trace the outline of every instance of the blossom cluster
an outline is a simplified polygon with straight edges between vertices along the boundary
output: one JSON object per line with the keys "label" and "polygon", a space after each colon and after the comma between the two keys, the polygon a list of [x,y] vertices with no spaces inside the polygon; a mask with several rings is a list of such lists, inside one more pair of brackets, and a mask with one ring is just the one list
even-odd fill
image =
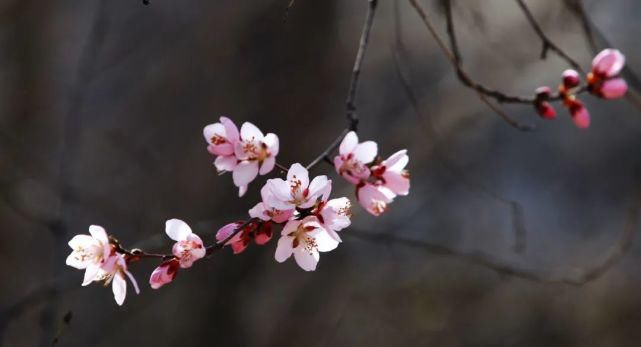
{"label": "blossom cluster", "polygon": [[[626,81],[622,78],[619,75],[625,64],[625,57],[621,52],[615,49],[605,49],[595,56],[592,62],[592,67],[591,72],[586,75],[586,87],[589,92],[598,97],[605,99],[615,99],[624,96],[628,88]],[[577,98],[577,92],[581,90],[582,86],[581,75],[575,70],[569,69],[562,72],[562,83],[558,86],[559,95],[563,102],[563,106],[567,108],[575,125],[579,128],[588,128],[591,122],[589,113],[582,101]],[[548,86],[536,88],[536,99],[534,105],[537,112],[544,119],[556,119],[556,112],[550,102],[551,90]]]}
{"label": "blossom cluster", "polygon": [[[275,228],[281,228],[274,255],[275,260],[281,263],[292,257],[298,266],[306,271],[315,271],[320,259],[320,253],[334,250],[342,242],[340,232],[351,225],[351,201],[348,197],[330,198],[333,183],[325,174],[310,178],[308,169],[298,162],[287,168],[286,176],[267,179],[260,191],[262,199],[248,211],[249,219],[229,223],[218,229],[213,244],[206,246],[201,237],[194,233],[187,223],[179,219],[166,220],[165,227],[166,235],[175,242],[170,254],[151,254],[138,249],[128,250],[122,247],[116,239],[108,236],[104,228],[94,225],[89,228],[90,235],[75,235],[69,244],[73,251],[66,260],[68,265],[85,271],[84,285],[97,281],[113,284],[113,293],[118,306],[123,304],[126,294],[126,277],[130,278],[137,294],[139,290],[135,280],[128,270],[128,265],[143,258],[156,258],[162,260],[149,277],[150,288],[157,289],[174,281],[179,271],[192,267],[194,263],[221,248],[229,246],[234,254],[242,253],[250,244],[265,245],[273,238]],[[384,159],[378,156],[378,146],[374,141],[359,142],[356,132],[348,132],[340,144],[334,164],[337,173],[356,187],[356,199],[371,214],[377,216],[384,212],[396,196],[409,194],[409,172],[405,169],[409,160],[406,150],[401,150]],[[228,117],[220,117],[219,122],[207,125],[203,130],[208,152],[215,156],[214,165],[219,173],[232,172],[233,182],[241,197],[247,192],[249,184],[260,175],[268,175],[277,165],[276,160],[279,150],[279,139],[274,133],[265,134],[250,122],[243,123],[240,129]]]}

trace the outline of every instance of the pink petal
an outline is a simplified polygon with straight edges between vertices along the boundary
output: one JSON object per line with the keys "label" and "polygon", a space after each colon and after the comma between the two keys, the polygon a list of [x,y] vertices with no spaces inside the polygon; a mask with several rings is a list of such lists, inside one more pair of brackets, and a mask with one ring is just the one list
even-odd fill
{"label": "pink petal", "polygon": [[404,196],[409,194],[410,182],[409,178],[406,174],[402,172],[400,173],[392,171],[386,171],[383,175],[385,182],[384,186],[389,189],[395,194]]}
{"label": "pink petal", "polygon": [[233,179],[234,183],[237,187],[241,187],[247,185],[256,178],[259,170],[258,167],[258,163],[255,161],[242,161],[233,169]]}
{"label": "pink petal", "polygon": [[215,123],[207,125],[203,129],[203,135],[205,139],[208,143],[213,145],[212,138],[213,138],[217,136],[226,139],[227,137],[226,131],[224,126],[220,123]]}
{"label": "pink petal", "polygon": [[264,175],[272,171],[275,165],[276,159],[272,156],[270,156],[263,161],[261,167],[260,165],[259,173],[260,175]]}
{"label": "pink petal", "polygon": [[216,234],[216,239],[218,243],[220,243],[224,241],[232,235],[236,229],[240,224],[236,222],[232,223],[227,224],[219,229]]}
{"label": "pink petal", "polygon": [[382,165],[386,167],[386,171],[390,171],[399,172],[403,170],[409,162],[409,158],[407,155],[407,150],[403,149],[391,155],[389,158],[382,162]]}
{"label": "pink petal", "polygon": [[352,152],[355,148],[358,143],[358,137],[354,131],[349,131],[343,139],[340,145],[339,149],[339,153],[342,155],[346,155]]}
{"label": "pink petal", "polygon": [[89,232],[93,238],[103,244],[108,244],[109,242],[108,236],[104,228],[100,226],[96,225],[91,225],[89,228]]}
{"label": "pink petal", "polygon": [[246,185],[238,187],[239,189],[239,197],[243,197],[246,193],[248,189],[248,187],[249,186]]}
{"label": "pink petal", "polygon": [[267,210],[264,203],[260,202],[250,209],[248,213],[249,213],[250,217],[254,218],[258,218],[262,220],[267,221],[271,219],[269,215],[267,214]]}
{"label": "pink petal", "polygon": [[126,281],[122,273],[118,272],[114,276],[112,282],[112,289],[116,303],[120,306],[123,304],[125,299],[127,290],[127,286]]}
{"label": "pink petal", "polygon": [[275,260],[280,263],[285,261],[292,255],[293,251],[292,242],[293,244],[293,237],[283,236],[279,239],[275,253]]}
{"label": "pink petal", "polygon": [[234,123],[233,121],[226,117],[222,116],[220,117],[220,121],[224,126],[225,130],[227,139],[232,145],[239,141],[239,132],[237,127]]}
{"label": "pink petal", "polygon": [[601,86],[600,91],[600,95],[604,98],[609,99],[613,99],[623,97],[627,91],[628,86],[625,80],[621,78],[615,78],[617,79],[612,79],[604,81]]}
{"label": "pink petal", "polygon": [[393,201],[394,194],[386,188],[369,184],[367,184],[358,190],[358,199],[360,204],[371,214],[375,216],[378,216],[387,210],[387,205]]}
{"label": "pink petal", "polygon": [[328,180],[326,175],[322,175],[314,178],[309,185],[308,192],[308,197],[315,202],[316,199],[322,194],[329,194],[328,189],[331,193],[331,180]]}
{"label": "pink petal", "polygon": [[157,289],[168,283],[172,282],[175,278],[177,274],[179,267],[179,262],[175,259],[173,259],[168,261],[164,262],[153,271],[150,277],[149,281],[150,285],[153,289]]}
{"label": "pink petal", "polygon": [[616,75],[620,72],[623,67],[625,63],[625,57],[619,50],[613,49],[604,49],[593,59],[592,66],[593,71],[598,75],[601,75],[607,77],[612,77]]}
{"label": "pink petal", "polygon": [[217,171],[222,172],[229,172],[233,171],[236,166],[238,161],[235,156],[231,155],[233,156],[218,156],[214,162],[215,168],[216,166]]}
{"label": "pink petal", "polygon": [[573,110],[571,115],[573,121],[578,128],[584,129],[589,127],[590,123],[590,117],[589,113],[585,107],[581,106],[582,107],[578,107],[574,110]]}
{"label": "pink petal", "polygon": [[310,250],[307,250],[301,247],[297,247],[294,251],[294,257],[296,262],[303,270],[308,271],[313,271],[316,269],[319,259],[319,255],[318,250],[314,249]]}

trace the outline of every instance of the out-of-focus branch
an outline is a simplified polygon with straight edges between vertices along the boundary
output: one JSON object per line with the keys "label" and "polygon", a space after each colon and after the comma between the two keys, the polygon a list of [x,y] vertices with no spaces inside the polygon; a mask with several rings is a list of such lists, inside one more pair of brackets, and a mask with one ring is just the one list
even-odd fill
{"label": "out-of-focus branch", "polygon": [[346,115],[348,122],[348,127],[319,155],[306,166],[308,170],[312,168],[322,161],[332,163],[330,155],[339,145],[344,136],[350,131],[356,131],[359,120],[356,110],[356,99],[360,78],[361,68],[369,42],[369,38],[378,2],[378,0],[368,0],[368,7],[365,20],[359,42],[359,46],[354,63],[346,101]]}
{"label": "out-of-focus branch", "polygon": [[472,264],[487,268],[501,275],[516,277],[536,282],[548,284],[560,284],[576,286],[582,286],[601,277],[619,262],[632,246],[636,232],[639,227],[639,216],[641,212],[641,196],[637,193],[634,204],[629,210],[623,233],[617,242],[602,257],[600,262],[590,267],[573,270],[569,273],[560,275],[540,272],[535,270],[517,267],[503,262],[490,255],[478,252],[465,252],[443,245],[406,238],[401,238],[391,234],[362,232],[355,230],[351,230],[344,235],[384,244],[396,244],[418,249],[437,254],[459,258]]}
{"label": "out-of-focus branch", "polygon": [[[458,182],[463,184],[473,191],[477,191],[501,203],[509,208],[514,232],[514,241],[513,248],[516,253],[523,253],[527,246],[527,231],[524,220],[524,211],[522,206],[519,202],[505,198],[490,190],[485,186],[469,181],[464,173],[449,163],[450,161],[442,151],[437,141],[438,137],[429,117],[421,106],[419,99],[415,92],[415,87],[412,81],[412,75],[407,66],[407,52],[402,38],[400,14],[398,10],[398,0],[396,0],[394,11],[395,44],[393,48],[394,65],[396,74],[411,105],[418,120],[418,124],[424,131],[433,144],[432,152],[443,168],[449,172],[448,177],[456,177]],[[446,3],[445,12],[449,11],[450,7]],[[448,30],[451,28],[448,24]],[[450,36],[455,39],[456,36]]]}
{"label": "out-of-focus branch", "polygon": [[[455,69],[459,80],[466,86],[476,91],[477,94],[481,101],[510,125],[518,130],[525,131],[533,130],[535,127],[532,125],[520,123],[491,102],[487,97],[491,97],[499,102],[503,102],[533,104],[536,99],[508,95],[498,91],[488,88],[473,80],[462,67],[459,60],[460,56],[458,46],[450,50],[444,40],[438,33],[430,19],[426,10],[417,0],[408,0],[417,13],[433,38],[441,50]],[[448,34],[450,37],[450,42],[455,46],[456,40],[454,33],[453,23],[451,16],[451,9],[445,11],[448,22]],[[559,95],[555,95],[551,99],[557,99]],[[446,1],[447,7],[449,7],[449,1]]]}
{"label": "out-of-focus branch", "polygon": [[553,51],[560,57],[564,59],[570,65],[575,69],[583,73],[584,72],[579,63],[571,57],[557,45],[553,42],[547,37],[529,9],[524,0],[516,0],[517,3],[526,17],[529,23],[533,29],[542,41],[542,45],[541,58],[545,59],[548,51]]}

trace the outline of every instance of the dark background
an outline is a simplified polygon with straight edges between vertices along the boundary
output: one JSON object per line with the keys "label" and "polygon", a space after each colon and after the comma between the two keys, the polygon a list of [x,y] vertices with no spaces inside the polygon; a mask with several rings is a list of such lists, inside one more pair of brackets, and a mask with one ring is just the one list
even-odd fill
{"label": "dark background", "polygon": [[[460,253],[475,254],[545,277],[572,277],[600,263],[621,238],[639,189],[641,111],[623,100],[605,101],[583,96],[594,120],[589,131],[577,130],[561,107],[556,122],[540,121],[529,105],[505,106],[512,117],[538,125],[537,132],[523,133],[508,126],[457,81],[449,65],[406,0],[399,3],[402,34],[408,53],[402,64],[411,77],[422,115],[417,115],[397,77],[394,55],[394,2],[380,0],[358,95],[361,139],[376,139],[383,156],[405,147],[411,156],[412,186],[410,197],[398,198],[387,214],[375,219],[355,205],[353,226],[343,232],[345,242],[335,251],[323,255],[316,273],[305,273],[291,261],[280,265],[273,260],[275,242],[234,257],[228,249],[180,274],[175,282],[155,292],[146,284],[155,261],[143,261],[130,267],[143,289],[139,297],[130,292],[123,307],[116,306],[111,291],[96,284],[81,288],[82,273],[64,265],[69,239],[93,224],[103,225],[126,245],[167,251],[172,243],[164,234],[165,219],[184,218],[208,243],[219,226],[244,216],[259,198],[260,180],[253,183],[247,196],[239,200],[230,175],[216,176],[201,133],[204,126],[227,114],[239,124],[248,120],[281,138],[280,163],[309,162],[346,126],[344,104],[367,1],[297,0],[286,22],[282,20],[288,0],[184,1],[152,0],[150,7],[133,0],[92,1],[50,1],[0,0],[0,273],[0,344],[8,346],[48,346],[57,335],[61,346],[163,346],[186,345],[255,346],[366,346],[419,345],[442,346],[635,346],[641,337],[641,246],[637,237],[630,251],[604,275],[582,286],[547,284],[498,273],[469,258],[445,254],[422,243],[443,245]],[[477,80],[514,94],[529,94],[540,85],[556,86],[565,63],[552,54],[540,61],[540,42],[514,1],[455,1],[454,13],[466,67]],[[589,1],[585,3],[589,16],[612,44],[627,55],[629,67],[641,69],[639,38],[641,4],[635,0]],[[576,16],[559,1],[528,1],[546,33],[588,69],[592,55]],[[526,249],[515,253],[515,226],[510,200],[522,205]],[[353,196],[352,188],[322,164],[312,172],[334,177],[334,196]],[[443,15],[434,2],[426,2],[438,27],[444,33]],[[62,317],[71,310],[73,318],[67,327]]]}

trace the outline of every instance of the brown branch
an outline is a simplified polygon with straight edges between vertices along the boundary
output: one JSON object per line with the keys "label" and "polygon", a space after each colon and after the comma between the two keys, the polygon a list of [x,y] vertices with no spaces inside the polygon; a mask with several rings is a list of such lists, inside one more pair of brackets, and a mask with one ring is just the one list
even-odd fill
{"label": "brown branch", "polygon": [[348,122],[348,127],[320,154],[305,167],[309,170],[322,161],[326,161],[332,163],[330,155],[339,145],[344,136],[350,131],[356,131],[359,120],[356,110],[356,97],[359,85],[361,69],[362,64],[368,46],[370,34],[378,2],[378,0],[368,0],[368,7],[365,20],[359,42],[359,46],[354,63],[346,101],[346,115]]}
{"label": "brown branch", "polygon": [[560,57],[564,59],[570,65],[576,70],[577,70],[583,74],[585,73],[578,62],[572,58],[564,51],[547,37],[540,26],[527,6],[523,0],[516,0],[517,3],[526,17],[530,25],[542,41],[541,59],[545,59],[548,51],[553,51]]}
{"label": "brown branch", "polygon": [[[535,126],[527,124],[522,124],[508,115],[501,109],[492,103],[487,97],[491,97],[500,102],[520,103],[533,104],[535,100],[533,97],[529,98],[508,95],[498,91],[490,89],[474,81],[462,67],[458,60],[459,52],[458,47],[450,51],[445,42],[437,32],[424,7],[415,0],[409,0],[411,4],[435,41],[448,60],[455,69],[459,80],[466,86],[476,91],[477,94],[481,101],[510,125],[519,130],[526,131],[533,130]],[[448,33],[451,37],[450,41],[455,44],[456,42],[451,15],[451,10],[446,10],[446,17],[448,20]],[[449,1],[445,4],[449,7]],[[456,55],[453,51],[457,52]]]}
{"label": "brown branch", "polygon": [[384,244],[397,244],[413,248],[417,248],[432,253],[459,258],[475,265],[487,268],[501,275],[516,277],[536,282],[550,284],[560,284],[576,286],[584,285],[601,277],[619,262],[632,246],[636,232],[639,227],[639,215],[641,211],[641,199],[638,195],[634,204],[629,210],[625,228],[617,243],[607,251],[600,262],[592,266],[578,270],[574,270],[570,273],[559,275],[544,273],[530,269],[514,267],[488,254],[477,252],[464,252],[451,247],[424,241],[398,237],[390,234],[361,232],[356,230],[351,230],[344,235]]}
{"label": "brown branch", "polygon": [[480,184],[470,182],[467,178],[465,174],[455,167],[449,164],[449,160],[441,150],[437,143],[438,137],[430,120],[431,119],[424,111],[420,104],[418,97],[414,91],[415,89],[411,79],[412,73],[403,67],[407,66],[406,51],[402,38],[400,25],[399,12],[395,6],[395,28],[394,65],[396,74],[405,94],[410,102],[418,121],[419,126],[422,127],[428,138],[432,140],[433,144],[433,152],[438,162],[449,172],[448,177],[457,177],[459,182],[468,187],[470,190],[479,192],[509,207],[511,216],[514,233],[514,251],[520,254],[526,250],[527,244],[527,231],[524,220],[524,211],[522,206],[519,202],[505,198],[487,188]]}

